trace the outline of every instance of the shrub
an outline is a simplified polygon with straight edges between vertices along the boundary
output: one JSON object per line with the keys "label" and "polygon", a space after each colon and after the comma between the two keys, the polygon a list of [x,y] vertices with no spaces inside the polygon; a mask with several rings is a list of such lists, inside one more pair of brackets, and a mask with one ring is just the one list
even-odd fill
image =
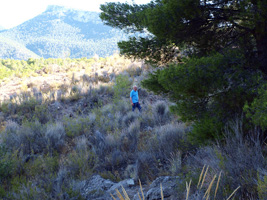
{"label": "shrub", "polygon": [[136,120],[137,120],[137,119],[139,115],[139,113],[133,112],[128,112],[123,118],[122,120],[124,127],[129,127],[130,124]]}
{"label": "shrub", "polygon": [[95,122],[89,120],[94,120],[94,118],[82,118],[82,117],[74,119],[72,118],[65,117],[63,120],[63,124],[65,129],[66,135],[71,138],[87,133],[90,129],[90,125],[93,125],[91,124]]}
{"label": "shrub", "polygon": [[45,104],[41,104],[43,105],[38,105],[35,107],[34,114],[33,118],[37,119],[40,123],[45,124],[49,121],[50,121],[52,117],[51,116],[48,110],[48,106]]}
{"label": "shrub", "polygon": [[22,115],[26,116],[25,115],[27,116],[32,113],[34,113],[35,109],[35,108],[39,103],[35,98],[29,97],[29,99],[23,100],[21,104],[22,105],[18,105],[17,110],[18,114]]}
{"label": "shrub", "polygon": [[246,117],[252,121],[252,123],[256,125],[261,127],[264,131],[265,130],[267,129],[267,115],[265,111],[266,110],[267,102],[267,93],[266,91],[267,85],[263,85],[258,91],[258,97],[254,99],[252,103],[250,104],[247,102],[244,107],[244,111],[246,112]]}
{"label": "shrub", "polygon": [[[244,66],[247,66],[246,60],[243,54],[237,49],[233,50],[227,50],[223,53],[217,53],[202,57],[195,57],[184,60],[185,62],[176,64],[174,63],[163,69],[155,71],[148,79],[142,82],[143,86],[157,93],[165,93],[169,94],[171,99],[175,100],[176,105],[172,106],[172,110],[178,114],[184,122],[189,121],[199,122],[195,126],[205,123],[201,128],[201,135],[204,140],[209,139],[215,140],[221,138],[223,131],[223,125],[235,118],[237,114],[241,114],[246,101],[250,103],[255,96],[255,89],[261,85],[261,75],[256,71],[244,70]],[[208,126],[212,126],[212,130],[217,130],[220,134],[213,135]],[[193,135],[197,137],[199,130]]]}
{"label": "shrub", "polygon": [[138,148],[139,133],[138,128],[138,123],[132,123],[129,128],[131,130],[126,133],[121,135],[121,139],[120,143],[121,145],[121,149],[126,152],[133,153],[137,152]]}
{"label": "shrub", "polygon": [[157,176],[159,172],[159,170],[157,166],[158,163],[156,159],[154,154],[149,153],[145,152],[140,152],[138,155],[136,163],[136,173],[137,173],[136,177],[143,182],[149,182],[155,179]]}
{"label": "shrub", "polygon": [[131,86],[132,83],[129,81],[129,77],[125,75],[118,75],[116,78],[114,88],[114,100],[115,102],[123,96],[125,97],[128,94],[130,94],[130,90]]}
{"label": "shrub", "polygon": [[130,65],[125,71],[129,72],[128,73],[131,77],[140,76],[142,72],[142,69],[138,66],[134,64]]}
{"label": "shrub", "polygon": [[94,135],[89,136],[89,138],[88,139],[90,143],[93,147],[96,154],[100,159],[104,160],[106,155],[107,155],[109,151],[110,154],[110,152],[107,145],[106,144],[105,136],[102,133],[98,131],[97,130],[94,134]]}
{"label": "shrub", "polygon": [[52,124],[48,125],[45,134],[45,140],[46,138],[48,148],[50,153],[53,153],[53,151],[61,152],[62,147],[65,145],[65,134],[66,136],[65,130],[62,123],[55,123],[57,124]]}
{"label": "shrub", "polygon": [[17,125],[13,123],[9,123],[9,124],[6,129],[4,135],[4,139],[5,143],[9,149],[14,150],[18,150],[24,155],[28,155],[45,152],[46,148],[47,142],[44,136],[45,132],[45,126],[43,126],[40,122],[36,121],[34,122],[26,122],[20,127]]}
{"label": "shrub", "polygon": [[130,111],[131,111],[131,106],[130,101],[124,100],[119,100],[117,103],[113,104],[114,107],[117,112],[120,112],[120,114],[125,115]]}
{"label": "shrub", "polygon": [[159,102],[155,102],[157,103],[153,105],[153,110],[155,118],[156,121],[161,124],[168,122],[170,120],[170,116],[169,109],[167,103],[168,102],[161,101],[157,101]]}
{"label": "shrub", "polygon": [[85,149],[87,150],[75,150],[68,154],[66,159],[66,166],[68,171],[70,171],[72,176],[77,179],[83,179],[87,177],[88,177],[94,173],[95,167],[97,165],[98,161],[96,154],[91,150]]}
{"label": "shrub", "polygon": [[25,175],[31,177],[36,177],[34,178],[41,177],[50,176],[58,171],[59,167],[59,157],[54,155],[53,156],[45,155],[38,155],[40,156],[35,156],[25,162],[23,165]]}
{"label": "shrub", "polygon": [[[223,174],[227,174],[225,175],[221,182],[221,188],[225,188],[222,192],[218,198],[225,198],[224,194],[228,194],[232,191],[239,186],[241,186],[240,190],[236,194],[241,199],[249,197],[252,199],[258,199],[258,194],[257,190],[258,186],[255,180],[255,178],[259,172],[261,174],[262,169],[266,169],[267,165],[262,148],[258,132],[251,132],[249,136],[245,137],[242,132],[242,120],[238,120],[230,125],[225,129],[225,139],[224,144],[214,146],[210,147],[201,148],[197,151],[195,155],[192,155],[190,159],[188,159],[187,165],[190,169],[194,171],[198,167],[203,166],[204,164],[212,166],[210,167],[218,172],[218,171],[222,170]],[[260,181],[258,184],[262,184]]]}
{"label": "shrub", "polygon": [[181,124],[168,124],[163,126],[154,128],[154,136],[149,142],[147,148],[156,155],[157,159],[159,159],[163,162],[165,162],[170,158],[172,153],[176,153],[178,151],[186,152],[189,148],[193,148],[186,140],[186,135],[184,134],[188,132],[188,130]]}
{"label": "shrub", "polygon": [[11,157],[10,152],[9,154],[7,150],[2,144],[0,147],[0,183],[3,184],[3,182],[7,179],[11,178],[12,175],[14,170],[14,163],[12,158],[11,160]]}
{"label": "shrub", "polygon": [[[265,175],[261,178],[259,174],[258,173],[258,178],[257,189],[259,197],[260,200],[263,200],[267,198],[267,175],[266,175]],[[264,173],[266,174],[266,172]]]}

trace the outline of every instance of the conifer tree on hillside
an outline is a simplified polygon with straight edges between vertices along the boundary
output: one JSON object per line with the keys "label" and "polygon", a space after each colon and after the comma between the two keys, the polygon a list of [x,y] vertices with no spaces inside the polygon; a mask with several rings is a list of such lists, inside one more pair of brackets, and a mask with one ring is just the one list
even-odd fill
{"label": "conifer tree on hillside", "polygon": [[[200,53],[204,56],[214,50],[219,51],[227,47],[241,46],[246,49],[248,54],[256,54],[259,62],[261,71],[267,74],[267,49],[267,32],[266,34],[267,24],[266,20],[267,12],[267,0],[214,0],[210,1],[202,0],[154,0],[149,3],[144,5],[132,5],[125,3],[107,3],[101,6],[102,12],[100,16],[105,24],[130,32],[139,32],[148,31],[150,34],[146,37],[132,37],[128,41],[120,42],[119,46],[122,52],[128,55],[133,55],[137,57],[143,57],[145,53],[156,53],[157,49],[170,47],[172,45],[180,46],[185,45],[194,47],[195,53]],[[146,47],[151,47],[150,52],[145,52]]]}
{"label": "conifer tree on hillside", "polygon": [[175,50],[177,46],[187,52],[188,57],[183,59],[183,63],[167,65],[170,67],[160,70],[151,75],[149,79],[143,82],[144,86],[158,93],[163,92],[168,93],[177,104],[173,109],[186,121],[192,119],[195,123],[193,133],[200,139],[219,137],[217,134],[229,120],[233,120],[236,116],[242,114],[244,105],[249,105],[256,99],[260,97],[257,91],[266,83],[267,75],[267,0],[154,0],[147,4],[141,5],[122,3],[107,3],[101,6],[102,12],[100,16],[105,24],[121,29],[127,32],[138,33],[147,32],[146,36],[132,37],[127,41],[118,42],[121,53],[125,55],[137,58],[144,58],[154,62],[170,62],[176,54]]}

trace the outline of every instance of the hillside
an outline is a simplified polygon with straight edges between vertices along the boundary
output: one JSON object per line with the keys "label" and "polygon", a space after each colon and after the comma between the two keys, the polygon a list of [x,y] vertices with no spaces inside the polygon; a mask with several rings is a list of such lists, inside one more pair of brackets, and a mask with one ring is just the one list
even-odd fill
{"label": "hillside", "polygon": [[[118,41],[126,38],[127,36],[121,32],[104,25],[101,21],[97,12],[93,12],[70,9],[65,7],[57,6],[48,6],[46,11],[16,27],[7,30],[3,30],[0,34],[1,42],[6,44],[0,50],[7,53],[1,53],[0,58],[7,58],[26,59],[35,55],[45,58],[63,58],[68,57],[72,58],[91,57],[96,54],[101,57],[105,57],[113,54],[117,50],[117,43]],[[14,54],[14,43],[18,44],[15,51],[21,51],[21,54]]]}
{"label": "hillside", "polygon": [[[258,194],[265,199],[266,177],[266,148],[262,149],[257,138],[242,139],[242,129],[239,128],[241,121],[232,122],[224,131],[226,137],[223,143],[219,141],[206,146],[200,146],[192,142],[191,130],[194,124],[181,122],[178,116],[174,115],[168,107],[174,104],[168,101],[165,96],[156,95],[140,87],[141,83],[154,68],[139,61],[133,61],[116,55],[104,59],[96,57],[89,59],[84,58],[80,59],[30,59],[26,61],[13,60],[9,59],[0,61],[1,77],[0,91],[0,199],[31,199],[35,200],[44,199],[94,199],[98,200],[111,199],[110,194],[117,196],[116,188],[122,193],[121,185],[125,188],[131,200],[144,199],[150,200],[161,199],[161,193],[165,200],[188,199],[202,199],[207,194],[212,196],[216,199],[227,199],[234,191],[236,199],[247,199],[242,196],[244,192],[256,200]],[[142,112],[132,112],[129,97],[132,85],[138,85]],[[144,198],[139,198],[140,190],[139,179],[143,186]],[[162,183],[162,193],[159,187]],[[201,186],[197,185],[201,179]]]}
{"label": "hillside", "polygon": [[22,44],[13,40],[0,36],[0,47],[1,45],[0,52],[0,58],[5,59],[9,59],[7,58],[14,59],[23,59],[25,60],[29,58],[36,58],[40,57],[33,52],[28,49]]}

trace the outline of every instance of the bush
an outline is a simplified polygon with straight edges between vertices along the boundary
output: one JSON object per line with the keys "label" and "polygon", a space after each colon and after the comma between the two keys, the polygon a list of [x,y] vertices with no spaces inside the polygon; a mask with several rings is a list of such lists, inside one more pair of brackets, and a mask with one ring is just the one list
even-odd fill
{"label": "bush", "polygon": [[[196,126],[200,125],[204,122],[208,126],[212,125],[212,131],[217,130],[220,134],[213,135],[208,127],[201,127],[201,134],[203,139],[222,139],[216,136],[222,136],[222,125],[234,119],[236,115],[241,114],[246,101],[251,102],[255,96],[255,87],[260,85],[261,75],[255,71],[244,70],[244,66],[247,66],[246,60],[242,54],[237,50],[226,51],[223,53],[217,53],[204,57],[195,57],[185,60],[185,62],[177,64],[171,64],[166,68],[156,71],[146,80],[142,82],[143,86],[157,93],[165,93],[169,94],[171,99],[175,100],[176,105],[172,106],[172,110],[178,114],[184,122],[189,121],[200,122],[196,124]],[[210,120],[214,121],[213,125],[210,121]],[[197,137],[197,131],[195,135]]]}
{"label": "bush", "polygon": [[20,127],[14,123],[10,123],[7,127],[4,134],[5,134],[4,139],[5,143],[9,149],[14,150],[18,150],[24,155],[29,155],[38,153],[42,153],[46,152],[47,146],[47,141],[44,136],[46,128],[40,122],[36,121],[34,122],[26,122]]}
{"label": "bush", "polygon": [[52,117],[49,112],[48,110],[48,106],[45,104],[41,104],[43,105],[38,105],[35,107],[34,114],[33,118],[37,119],[40,123],[45,124],[51,120],[52,118]]}
{"label": "bush", "polygon": [[156,102],[153,106],[153,110],[155,119],[158,123],[163,124],[169,121],[170,119],[170,114],[167,102],[161,101]]}
{"label": "bush", "polygon": [[14,164],[13,159],[12,159],[10,154],[5,147],[1,145],[0,148],[0,183],[3,184],[3,182],[7,179],[11,178],[12,175],[14,170]]}
{"label": "bush", "polygon": [[116,78],[114,88],[114,101],[118,101],[123,95],[124,97],[130,94],[130,92],[131,84],[132,84],[130,80],[129,82],[129,77],[125,75],[118,75]]}
{"label": "bush", "polygon": [[172,154],[177,152],[180,151],[183,153],[189,151],[189,150],[193,151],[193,146],[191,146],[189,142],[186,141],[186,133],[189,131],[181,124],[168,124],[163,126],[154,128],[154,137],[150,139],[149,143],[148,143],[147,147],[150,152],[153,152],[157,159],[161,162],[165,164],[166,164],[171,157]]}
{"label": "bush", "polygon": [[158,163],[156,159],[154,154],[149,153],[145,152],[140,152],[138,155],[137,161],[136,164],[136,173],[137,173],[136,177],[143,182],[147,182],[147,183],[153,180],[158,176],[159,170],[157,165]]}
{"label": "bush", "polygon": [[219,194],[218,198],[222,199],[226,197],[225,194],[229,194],[233,191],[239,186],[242,186],[237,192],[238,198],[242,199],[246,199],[248,196],[252,199],[258,199],[258,193],[257,189],[262,182],[259,181],[257,186],[257,182],[255,178],[259,173],[261,178],[264,177],[264,172],[267,166],[267,163],[264,156],[264,153],[261,147],[261,141],[260,143],[259,133],[255,132],[251,132],[250,135],[244,138],[244,134],[242,132],[242,120],[238,120],[230,125],[225,130],[225,139],[224,144],[208,147],[200,148],[196,153],[189,158],[187,162],[188,170],[194,171],[198,168],[199,169],[204,165],[208,165],[217,172],[222,171],[226,176],[223,177],[221,183],[221,188],[224,188],[222,192]]}
{"label": "bush", "polygon": [[82,179],[87,178],[94,173],[95,167],[97,165],[98,161],[96,154],[92,151],[87,149],[83,150],[75,150],[68,154],[67,156],[66,167],[71,173],[72,177],[73,177],[76,179]]}
{"label": "bush", "polygon": [[139,113],[133,112],[128,112],[123,118],[122,120],[124,127],[129,127],[130,124],[134,122],[134,121],[138,119],[139,115]]}
{"label": "bush", "polygon": [[89,118],[84,118],[82,117],[74,119],[72,118],[65,117],[63,120],[63,124],[65,129],[66,135],[71,138],[84,134],[90,131],[90,127],[94,122],[95,118],[93,117]]}
{"label": "bush", "polygon": [[62,147],[65,145],[65,137],[66,135],[65,130],[62,123],[55,123],[57,124],[52,124],[48,125],[45,134],[45,136],[47,143],[48,148],[50,153],[51,153],[52,155],[53,151],[61,152]]}
{"label": "bush", "polygon": [[264,110],[266,110],[267,102],[267,90],[266,92],[267,85],[263,85],[258,91],[258,97],[254,99],[252,103],[250,104],[247,102],[244,107],[244,111],[246,112],[246,117],[252,121],[252,123],[256,125],[261,127],[264,131],[265,130],[267,129],[267,112]]}

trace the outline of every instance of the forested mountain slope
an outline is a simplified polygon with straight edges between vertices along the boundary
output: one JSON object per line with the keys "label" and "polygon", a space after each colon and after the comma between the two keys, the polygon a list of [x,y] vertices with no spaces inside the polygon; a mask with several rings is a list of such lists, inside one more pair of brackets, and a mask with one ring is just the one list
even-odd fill
{"label": "forested mountain slope", "polygon": [[[104,25],[101,21],[97,12],[93,12],[70,9],[65,7],[57,6],[48,6],[47,10],[41,14],[31,19],[16,27],[7,30],[3,30],[0,34],[0,42],[6,45],[1,45],[0,54],[0,58],[5,58],[26,59],[30,57],[36,57],[35,54],[40,57],[49,58],[60,58],[69,57],[74,58],[87,57],[91,57],[96,54],[102,57],[105,57],[114,53],[117,49],[117,42],[127,36],[120,31],[119,31]],[[19,44],[15,47],[14,48],[14,43]]]}

